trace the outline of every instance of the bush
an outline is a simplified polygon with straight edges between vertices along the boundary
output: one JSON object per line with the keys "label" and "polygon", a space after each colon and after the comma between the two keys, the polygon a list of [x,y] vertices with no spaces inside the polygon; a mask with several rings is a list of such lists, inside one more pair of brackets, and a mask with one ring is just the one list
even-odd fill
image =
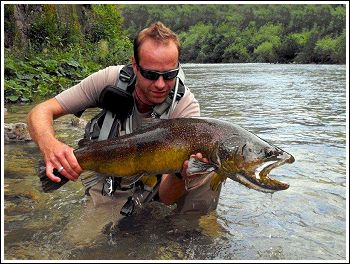
{"label": "bush", "polygon": [[[27,16],[28,34],[24,36],[23,42],[28,45],[17,45],[12,39],[8,39],[8,47],[5,51],[5,75],[4,88],[5,102],[26,102],[31,101],[38,97],[47,97],[55,95],[101,68],[115,64],[124,64],[129,62],[132,50],[132,42],[124,34],[122,28],[122,19],[118,5],[102,4],[88,5],[59,5],[45,4],[43,5],[30,5],[30,7],[16,6],[21,10],[23,16]],[[6,25],[9,27],[5,31],[9,33],[18,31],[14,22],[14,5],[7,5],[6,11],[7,17]]]}
{"label": "bush", "polygon": [[97,71],[102,65],[87,62],[80,58],[75,57],[72,53],[41,54],[37,54],[32,57],[28,57],[24,59],[13,56],[6,50],[5,63],[5,72],[4,89],[5,103],[26,102],[34,100],[38,98],[53,96],[73,85],[93,72]]}

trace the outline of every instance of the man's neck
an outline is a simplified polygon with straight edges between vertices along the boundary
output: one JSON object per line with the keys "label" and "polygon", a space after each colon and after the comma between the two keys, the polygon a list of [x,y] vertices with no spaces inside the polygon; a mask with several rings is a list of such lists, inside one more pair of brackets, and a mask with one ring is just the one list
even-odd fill
{"label": "man's neck", "polygon": [[150,112],[152,109],[153,107],[154,106],[142,98],[142,95],[141,97],[137,88],[135,88],[134,94],[134,98],[136,106],[139,112],[142,113]]}

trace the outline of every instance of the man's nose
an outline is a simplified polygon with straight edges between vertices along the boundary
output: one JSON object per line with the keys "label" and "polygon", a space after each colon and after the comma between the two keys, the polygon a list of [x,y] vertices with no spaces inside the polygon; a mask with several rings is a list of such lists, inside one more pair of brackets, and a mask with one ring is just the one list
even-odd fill
{"label": "man's nose", "polygon": [[165,81],[163,77],[164,76],[159,76],[159,77],[155,82],[155,84],[156,88],[161,89],[165,87]]}

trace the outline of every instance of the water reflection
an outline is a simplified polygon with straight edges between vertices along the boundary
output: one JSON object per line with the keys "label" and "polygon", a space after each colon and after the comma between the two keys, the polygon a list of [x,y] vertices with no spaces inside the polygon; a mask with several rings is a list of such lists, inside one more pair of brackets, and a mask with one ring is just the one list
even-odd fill
{"label": "water reflection", "polygon": [[[289,152],[296,158],[296,162],[276,169],[271,176],[290,184],[289,190],[269,195],[250,190],[228,179],[224,184],[217,211],[207,216],[185,217],[174,214],[172,209],[160,204],[155,204],[140,209],[139,213],[130,218],[120,220],[119,212],[110,208],[92,208],[80,183],[68,183],[56,192],[45,194],[41,192],[35,165],[41,157],[34,143],[16,144],[6,144],[4,150],[4,221],[5,259],[225,259],[229,260],[236,259],[345,259],[346,253],[346,129],[345,66],[333,65],[218,64],[212,65],[185,64],[186,82],[200,102],[202,115],[230,121],[242,126]],[[70,116],[55,120],[55,129],[60,139],[75,147],[83,132],[81,128],[71,126]],[[32,106],[9,106],[4,122],[22,122],[26,114]],[[87,120],[96,112],[88,111],[82,116]]]}

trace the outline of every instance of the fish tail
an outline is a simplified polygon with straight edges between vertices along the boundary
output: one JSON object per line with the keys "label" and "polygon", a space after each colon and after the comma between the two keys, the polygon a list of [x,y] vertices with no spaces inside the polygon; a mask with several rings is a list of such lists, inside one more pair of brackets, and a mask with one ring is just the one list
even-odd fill
{"label": "fish tail", "polygon": [[46,174],[46,167],[41,163],[40,162],[39,169],[39,177],[41,182],[42,188],[42,189],[45,193],[50,192],[51,192],[58,189],[62,186],[69,181],[69,180],[58,172],[56,168],[53,170],[53,174],[56,176],[61,178],[61,181],[59,182],[55,182],[48,178]]}

